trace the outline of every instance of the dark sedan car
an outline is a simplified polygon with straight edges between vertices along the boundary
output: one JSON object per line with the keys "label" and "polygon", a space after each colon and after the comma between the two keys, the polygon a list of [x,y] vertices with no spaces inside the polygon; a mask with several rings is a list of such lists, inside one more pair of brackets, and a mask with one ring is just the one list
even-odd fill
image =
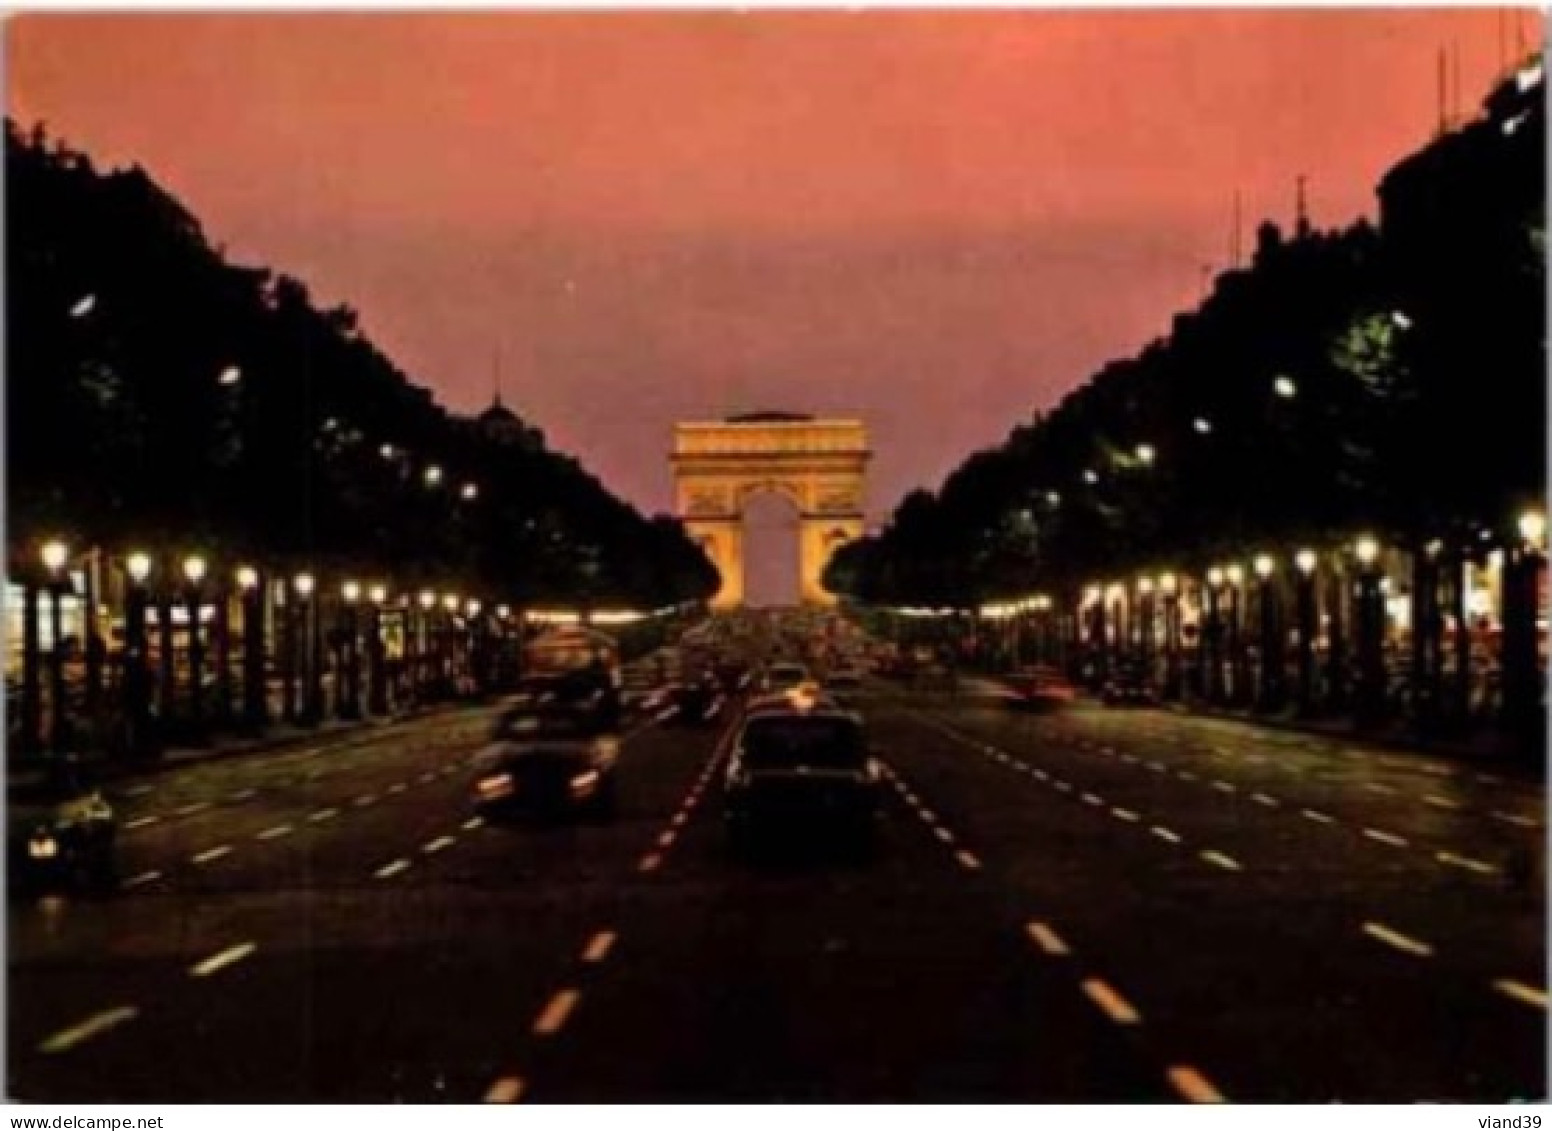
{"label": "dark sedan car", "polygon": [[12,891],[18,894],[65,889],[108,891],[117,885],[117,821],[111,806],[73,759],[61,759],[46,766],[11,772],[8,779],[8,868]]}
{"label": "dark sedan car", "polygon": [[478,814],[496,820],[522,815],[583,811],[601,815],[613,814],[616,804],[616,766],[620,744],[616,714],[600,704],[594,696],[540,690],[518,695],[494,725],[490,744],[476,756],[472,800]]}
{"label": "dark sedan car", "polygon": [[777,835],[804,838],[839,836],[864,849],[873,835],[879,802],[880,776],[878,764],[870,757],[865,728],[859,715],[824,704],[779,706],[767,701],[746,716],[731,752],[724,785],[724,810],[730,838],[735,848],[748,848],[756,838]]}

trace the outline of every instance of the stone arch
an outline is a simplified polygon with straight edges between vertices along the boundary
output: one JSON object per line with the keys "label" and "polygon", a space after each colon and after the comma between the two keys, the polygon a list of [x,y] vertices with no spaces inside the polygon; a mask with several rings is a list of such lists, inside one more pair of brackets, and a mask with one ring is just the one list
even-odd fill
{"label": "stone arch", "polygon": [[751,498],[768,492],[784,496],[796,506],[799,517],[799,568],[801,597],[805,604],[832,605],[836,598],[822,586],[822,574],[836,548],[862,535],[865,474],[871,455],[861,421],[821,419],[790,414],[762,413],[714,422],[689,422],[676,425],[673,461],[676,509],[692,538],[701,545],[721,575],[721,585],[711,604],[718,608],[744,604],[743,514]]}

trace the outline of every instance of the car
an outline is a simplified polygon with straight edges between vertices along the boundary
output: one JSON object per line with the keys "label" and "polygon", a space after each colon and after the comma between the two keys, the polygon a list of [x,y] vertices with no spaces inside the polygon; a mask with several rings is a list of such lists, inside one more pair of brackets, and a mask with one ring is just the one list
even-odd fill
{"label": "car", "polygon": [[786,691],[812,681],[812,676],[804,664],[786,661],[778,661],[770,664],[764,674],[761,684],[761,691],[769,693],[776,693]]}
{"label": "car", "polygon": [[63,756],[34,767],[13,769],[8,776],[8,868],[12,890],[19,894],[60,890],[111,891],[117,884],[117,819],[114,810],[74,756]]}
{"label": "car", "polygon": [[817,703],[766,704],[745,714],[732,745],[723,782],[723,809],[729,840],[735,850],[746,851],[759,840],[784,834],[804,838],[839,836],[854,847],[870,848],[880,803],[882,769],[872,756],[862,716],[832,705]]}
{"label": "car", "polygon": [[475,756],[471,800],[477,814],[497,822],[525,814],[541,815],[583,811],[598,816],[611,816],[617,808],[618,714],[601,701],[603,690],[561,686],[535,686],[514,695],[493,725],[489,743]]}
{"label": "car", "polygon": [[1007,678],[1008,701],[1011,706],[1035,710],[1047,710],[1060,708],[1073,702],[1077,697],[1077,689],[1058,668],[1047,666],[1035,666],[1020,670]]}
{"label": "car", "polygon": [[1151,683],[1140,669],[1128,666],[1115,669],[1105,683],[1102,690],[1102,702],[1107,706],[1149,706],[1157,704],[1157,696]]}
{"label": "car", "polygon": [[668,721],[681,725],[704,725],[713,722],[722,714],[723,695],[717,682],[711,676],[701,676],[673,685],[670,689],[666,701],[673,711]]}

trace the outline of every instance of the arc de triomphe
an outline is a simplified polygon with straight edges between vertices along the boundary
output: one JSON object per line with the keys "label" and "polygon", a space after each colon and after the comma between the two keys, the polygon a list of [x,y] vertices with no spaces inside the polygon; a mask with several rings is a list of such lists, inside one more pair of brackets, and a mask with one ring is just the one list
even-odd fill
{"label": "arc de triomphe", "polygon": [[718,609],[742,605],[745,596],[744,509],[751,498],[766,492],[781,494],[794,503],[799,513],[800,597],[804,604],[833,605],[836,598],[821,585],[822,572],[834,550],[864,534],[863,495],[865,469],[870,457],[864,426],[860,421],[816,418],[789,413],[755,413],[713,422],[687,422],[676,425],[672,458],[677,513],[719,571],[722,583],[711,604]]}

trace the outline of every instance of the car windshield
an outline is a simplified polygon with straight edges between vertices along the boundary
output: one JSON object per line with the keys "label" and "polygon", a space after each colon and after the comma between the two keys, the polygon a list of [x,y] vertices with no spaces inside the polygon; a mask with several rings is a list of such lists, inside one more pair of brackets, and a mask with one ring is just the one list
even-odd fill
{"label": "car windshield", "polygon": [[844,718],[813,716],[784,716],[753,719],[745,726],[742,745],[745,762],[751,769],[790,769],[799,768],[852,769],[862,765],[865,755],[865,746],[860,728],[855,721]]}

